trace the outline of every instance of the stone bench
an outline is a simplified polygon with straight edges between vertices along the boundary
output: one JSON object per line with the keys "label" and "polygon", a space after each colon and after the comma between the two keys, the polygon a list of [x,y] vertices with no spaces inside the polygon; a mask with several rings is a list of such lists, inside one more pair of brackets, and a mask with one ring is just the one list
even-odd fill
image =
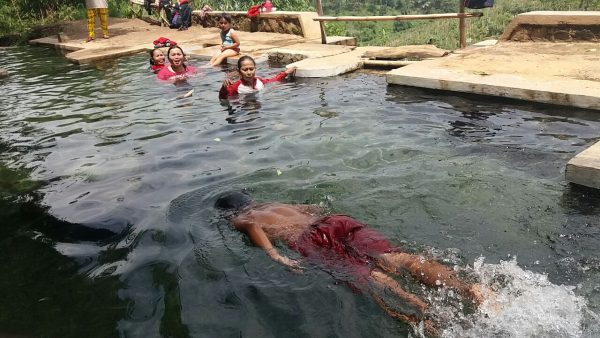
{"label": "stone bench", "polygon": [[596,11],[535,11],[520,14],[513,19],[509,25],[505,28],[504,32],[500,38],[500,41],[543,41],[566,42],[575,42],[579,41],[590,42],[596,42],[600,41],[600,12]]}
{"label": "stone bench", "polygon": [[[267,32],[298,35],[308,39],[313,39],[320,38],[320,27],[318,23],[313,20],[318,16],[316,12],[274,11],[276,12],[262,13],[257,17],[257,32]],[[251,19],[245,11],[229,11],[227,12],[232,18],[232,25],[235,30],[251,32]],[[218,27],[218,17],[224,12],[216,10],[211,12],[206,13],[205,23],[205,27]],[[192,11],[192,20],[195,25],[200,23],[199,11]]]}

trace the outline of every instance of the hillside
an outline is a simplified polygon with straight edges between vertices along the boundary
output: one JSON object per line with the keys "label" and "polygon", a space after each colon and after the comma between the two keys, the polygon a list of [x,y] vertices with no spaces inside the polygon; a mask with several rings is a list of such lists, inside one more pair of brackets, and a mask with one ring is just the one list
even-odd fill
{"label": "hillside", "polygon": [[[453,49],[458,46],[458,20],[431,20],[427,21],[367,22],[334,22],[328,23],[326,28],[329,35],[347,35],[357,37],[360,45],[385,45],[394,46],[414,44],[426,44],[430,43],[442,48]],[[539,10],[600,10],[600,0],[496,0],[493,8],[478,10],[484,13],[484,17],[467,20],[467,40],[469,44],[499,36],[507,24],[517,15],[524,12]],[[336,0],[328,2],[324,1],[324,11],[326,15],[388,15],[457,12],[459,2],[455,0],[414,0],[410,1],[396,0],[373,2],[369,2],[365,5],[346,0]]]}

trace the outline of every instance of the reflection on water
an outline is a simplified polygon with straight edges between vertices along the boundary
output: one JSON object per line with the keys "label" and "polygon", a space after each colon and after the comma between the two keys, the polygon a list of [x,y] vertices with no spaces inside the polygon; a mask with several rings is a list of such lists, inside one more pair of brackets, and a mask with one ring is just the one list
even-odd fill
{"label": "reflection on water", "polygon": [[[259,200],[326,204],[331,212],[346,213],[371,225],[409,252],[440,250],[436,258],[468,271],[478,257],[485,257],[488,270],[497,267],[496,275],[547,277],[547,282],[575,312],[553,331],[536,331],[535,317],[528,317],[532,335],[597,336],[598,329],[589,325],[600,304],[596,285],[600,278],[598,217],[600,194],[568,185],[563,180],[565,161],[598,139],[600,115],[588,111],[388,86],[382,77],[358,73],[334,78],[306,79],[271,85],[265,93],[221,104],[216,97],[226,71],[208,69],[181,87],[156,82],[142,54],[98,67],[72,65],[54,51],[27,47],[0,50],[11,76],[2,80],[4,110],[0,111],[0,160],[8,169],[2,172],[2,210],[10,210],[10,227],[3,227],[2,252],[6,264],[0,279],[8,296],[0,309],[15,316],[0,316],[2,331],[27,335],[84,336],[87,330],[106,336],[345,336],[404,336],[412,329],[386,316],[372,300],[335,283],[324,271],[309,266],[300,276],[280,267],[217,216],[211,206],[218,192],[247,187]],[[507,329],[514,307],[495,317],[496,327],[476,316],[455,319],[448,332],[477,332],[484,336],[515,336]],[[540,283],[522,288],[536,293],[536,302],[552,302]],[[453,302],[435,293],[430,296],[439,298],[439,313],[451,312]],[[279,70],[259,66],[258,74],[268,76]],[[510,255],[519,258],[509,268],[501,262]],[[17,190],[18,182],[39,182]],[[193,88],[194,96],[175,100]],[[94,317],[94,328],[80,318]],[[56,285],[45,304],[48,285]],[[60,313],[63,320],[42,313]],[[26,290],[26,299],[13,296]]]}

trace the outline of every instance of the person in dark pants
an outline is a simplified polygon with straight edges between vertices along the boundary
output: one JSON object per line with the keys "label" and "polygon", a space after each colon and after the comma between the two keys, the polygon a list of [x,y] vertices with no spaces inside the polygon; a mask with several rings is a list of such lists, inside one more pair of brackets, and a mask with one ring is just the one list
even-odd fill
{"label": "person in dark pants", "polygon": [[182,23],[178,30],[186,30],[191,26],[192,22],[192,9],[189,3],[189,0],[180,0],[180,9],[179,13],[181,17]]}

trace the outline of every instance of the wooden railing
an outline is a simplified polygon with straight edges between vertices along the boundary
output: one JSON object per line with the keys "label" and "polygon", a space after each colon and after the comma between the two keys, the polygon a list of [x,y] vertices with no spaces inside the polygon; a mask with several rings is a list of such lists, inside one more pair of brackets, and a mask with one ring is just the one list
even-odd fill
{"label": "wooden railing", "polygon": [[482,12],[476,12],[466,13],[465,11],[464,0],[459,0],[459,13],[453,13],[432,14],[410,15],[382,16],[340,16],[336,17],[328,16],[323,16],[322,5],[320,0],[316,0],[317,10],[319,17],[312,19],[320,22],[322,43],[326,45],[326,34],[325,34],[323,22],[332,21],[399,21],[422,20],[449,19],[459,19],[459,32],[460,48],[466,48],[466,30],[465,19],[484,16]]}

